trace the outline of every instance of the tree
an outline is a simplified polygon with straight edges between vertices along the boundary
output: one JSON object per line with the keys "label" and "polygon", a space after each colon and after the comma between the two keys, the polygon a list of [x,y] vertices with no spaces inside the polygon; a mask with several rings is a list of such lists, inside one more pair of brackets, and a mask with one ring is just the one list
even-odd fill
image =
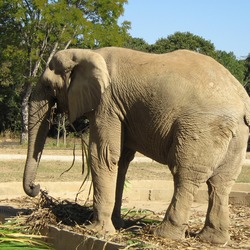
{"label": "tree", "polygon": [[126,48],[134,49],[135,50],[142,51],[146,52],[149,51],[150,45],[147,43],[146,43],[144,39],[140,38],[134,38],[130,36],[129,35],[125,41],[124,46]]}
{"label": "tree", "polygon": [[157,40],[155,44],[151,46],[151,52],[158,53],[164,53],[173,51],[179,49],[187,49],[201,53],[207,55],[214,57],[215,49],[214,44],[209,41],[208,41],[201,37],[193,34],[189,32],[177,32],[172,35],[170,35],[166,38],[162,38]]}
{"label": "tree", "polygon": [[250,53],[249,53],[246,59],[243,61],[245,64],[246,69],[244,81],[245,83],[249,83],[250,81]]}
{"label": "tree", "polygon": [[245,60],[241,60],[242,63],[244,63],[245,67],[244,81],[244,85],[249,95],[250,95],[250,52]]}
{"label": "tree", "polygon": [[0,1],[0,48],[1,46],[0,55],[0,120],[0,131],[2,134],[5,130],[9,130],[13,132],[20,130],[21,126],[20,122],[21,118],[20,111],[20,102],[21,102],[19,93],[21,92],[22,88],[23,75],[17,71],[22,70],[23,60],[23,55],[22,51],[18,47],[22,40],[18,33],[19,29],[13,17],[15,10],[11,8],[11,7],[7,1]]}
{"label": "tree", "polygon": [[239,81],[243,84],[244,84],[245,72],[246,70],[244,62],[242,61],[237,60],[237,59],[233,52],[228,53],[224,51],[218,50],[217,49],[215,59],[219,62],[231,72],[235,77]]}
{"label": "tree", "polygon": [[[117,20],[124,10],[123,6],[128,0],[118,0],[114,1],[108,0],[53,0],[49,1],[45,0],[12,0],[14,1],[3,0],[0,5],[0,13],[5,13],[1,19],[0,27],[2,32],[6,35],[4,43],[8,45],[11,39],[15,41],[13,48],[13,57],[19,50],[22,55],[20,59],[22,62],[19,67],[11,69],[13,75],[24,75],[21,80],[23,88],[22,95],[22,106],[23,128],[21,139],[22,142],[27,140],[28,108],[28,102],[32,86],[41,70],[42,66],[46,66],[57,50],[61,49],[65,49],[71,46],[86,48],[91,48],[114,45],[118,46],[122,45],[127,35],[127,31],[130,27],[130,23],[126,21],[119,26]],[[7,61],[12,63],[12,56],[10,56]],[[13,81],[20,80],[14,77]],[[12,34],[13,30],[13,26],[16,32]]]}

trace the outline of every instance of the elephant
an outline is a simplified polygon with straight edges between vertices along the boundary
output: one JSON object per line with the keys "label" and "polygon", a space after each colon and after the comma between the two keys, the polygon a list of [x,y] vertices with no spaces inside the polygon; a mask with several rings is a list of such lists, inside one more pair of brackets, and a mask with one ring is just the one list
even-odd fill
{"label": "elephant", "polygon": [[121,215],[122,196],[125,178],[129,164],[137,151],[162,164],[167,165],[173,175],[174,193],[163,220],[154,231],[155,235],[172,239],[184,239],[188,223],[191,205],[201,184],[206,183],[208,187],[208,206],[204,226],[197,236],[202,240],[220,244],[230,240],[229,229],[229,213],[228,204],[230,191],[241,170],[241,166],[245,156],[249,133],[250,117],[250,99],[244,88],[231,73],[215,60],[208,56],[188,50],[179,50],[163,54],[152,54],[119,47],[107,47],[93,50],[73,48],[59,51],[54,55],[48,66],[42,74],[33,90],[30,98],[29,115],[29,130],[28,149],[23,178],[24,191],[31,197],[38,195],[41,186],[35,183],[36,172],[49,129],[51,112],[56,102],[57,106],[56,112],[66,112],[71,123],[81,116],[87,117],[90,125],[89,148],[93,186],[93,202],[94,218],[90,228],[100,233],[111,234],[124,225]]}

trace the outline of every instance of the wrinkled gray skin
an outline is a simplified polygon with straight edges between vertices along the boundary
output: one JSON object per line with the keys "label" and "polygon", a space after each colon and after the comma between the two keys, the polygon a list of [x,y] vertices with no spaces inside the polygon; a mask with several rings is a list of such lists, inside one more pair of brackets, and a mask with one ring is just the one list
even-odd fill
{"label": "wrinkled gray skin", "polygon": [[23,182],[25,192],[32,197],[39,193],[39,185],[34,184],[37,167],[48,131],[51,108],[56,100],[60,111],[67,112],[71,122],[83,115],[87,116],[90,122],[90,147],[92,174],[94,189],[94,221],[90,228],[105,233],[114,233],[115,229],[124,225],[120,216],[121,201],[125,176],[129,164],[137,151],[161,163],[168,165],[174,177],[174,194],[163,221],[154,234],[164,237],[175,239],[183,238],[187,227],[190,209],[194,196],[202,183],[207,182],[209,197],[207,214],[204,227],[200,233],[200,239],[216,243],[226,243],[229,239],[228,227],[229,223],[228,198],[232,186],[241,170],[241,165],[245,155],[249,131],[250,102],[247,94],[239,82],[222,66],[210,57],[184,50],[161,55],[148,54],[120,48],[103,48],[94,51],[79,49],[60,51],[54,56],[49,66],[42,75],[32,94],[30,102],[28,151]]}

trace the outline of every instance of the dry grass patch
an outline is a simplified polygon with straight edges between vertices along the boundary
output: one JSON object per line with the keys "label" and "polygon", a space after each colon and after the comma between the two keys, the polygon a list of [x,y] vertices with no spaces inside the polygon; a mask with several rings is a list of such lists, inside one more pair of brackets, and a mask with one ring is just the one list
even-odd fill
{"label": "dry grass patch", "polygon": [[[213,245],[201,242],[195,236],[203,226],[206,212],[196,211],[191,215],[188,231],[185,239],[177,241],[155,237],[151,232],[160,222],[165,214],[161,213],[155,213],[151,211],[138,209],[123,210],[123,214],[126,224],[126,228],[119,231],[115,235],[105,238],[109,241],[115,242],[123,245],[125,249],[216,249],[243,249],[249,249],[250,245],[250,207],[242,206],[230,205],[231,219],[230,233],[232,241],[224,245]],[[58,200],[51,197],[44,192],[35,201],[28,198],[18,201],[32,208],[32,213],[26,216],[22,216],[24,225],[28,225],[30,230],[37,234],[41,229],[50,225],[58,226],[58,228],[65,229],[86,235],[100,237],[99,235],[86,229],[85,225],[92,217],[92,208],[89,204],[82,205],[72,202],[64,200]]]}
{"label": "dry grass patch", "polygon": [[[72,162],[52,161],[41,161],[40,165],[38,168],[36,182],[49,181],[53,182],[60,181],[62,182],[67,181],[83,181],[84,177],[81,173],[82,173],[82,163],[78,161],[75,162],[73,167],[67,172],[61,175],[64,171],[70,168]],[[150,163],[132,163],[128,170],[127,176],[127,180],[172,180],[172,176],[167,166],[154,162]],[[25,162],[25,160],[6,161],[0,160],[0,165],[1,169],[0,182],[21,182],[23,178],[23,174]],[[242,171],[237,181],[238,182],[250,183],[250,167],[246,166],[242,168]],[[73,156],[72,159],[73,162]]]}

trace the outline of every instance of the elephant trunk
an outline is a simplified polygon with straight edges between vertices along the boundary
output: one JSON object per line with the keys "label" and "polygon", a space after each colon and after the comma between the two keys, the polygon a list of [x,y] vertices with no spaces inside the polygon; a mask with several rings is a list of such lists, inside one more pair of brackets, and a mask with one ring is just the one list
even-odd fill
{"label": "elephant trunk", "polygon": [[37,196],[40,190],[40,184],[37,185],[34,183],[36,175],[37,170],[44,146],[49,129],[50,117],[51,113],[51,109],[54,104],[53,99],[51,96],[48,98],[43,88],[37,86],[33,92],[30,99],[29,116],[29,122],[28,126],[29,130],[28,139],[28,149],[27,156],[23,178],[23,187],[26,194],[32,197]]}

